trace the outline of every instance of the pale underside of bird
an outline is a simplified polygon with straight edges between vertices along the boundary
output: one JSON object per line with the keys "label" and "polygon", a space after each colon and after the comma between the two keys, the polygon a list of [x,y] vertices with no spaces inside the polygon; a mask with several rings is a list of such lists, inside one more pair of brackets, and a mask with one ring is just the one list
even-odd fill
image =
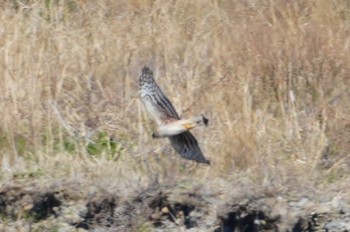
{"label": "pale underside of bird", "polygon": [[196,139],[188,130],[201,126],[207,126],[209,120],[202,115],[193,117],[188,119],[181,119],[178,115],[172,104],[164,94],[155,81],[153,77],[153,72],[148,67],[144,67],[140,79],[140,89],[141,97],[146,109],[159,127],[153,132],[152,137],[155,138],[163,138],[167,137],[176,152],[186,159],[195,161],[199,163],[210,164],[210,161],[205,158],[200,148]]}

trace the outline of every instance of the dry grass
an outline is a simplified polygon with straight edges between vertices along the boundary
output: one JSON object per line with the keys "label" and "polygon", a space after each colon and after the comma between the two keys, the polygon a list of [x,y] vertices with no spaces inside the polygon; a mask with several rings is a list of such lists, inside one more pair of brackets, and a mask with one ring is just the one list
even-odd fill
{"label": "dry grass", "polygon": [[[31,178],[44,182],[68,178],[83,179],[87,182],[117,186],[124,182],[131,190],[158,177],[166,184],[186,179],[224,188],[233,180],[243,182],[272,194],[309,188],[323,188],[330,185],[347,186],[349,182],[350,158],[350,90],[350,4],[347,0],[249,1],[242,0],[226,1],[165,1],[59,0],[53,1],[28,0],[24,1],[8,0],[0,4],[0,109],[0,155],[2,164],[1,175],[2,181]],[[156,78],[181,115],[204,114],[211,120],[209,128],[194,131],[206,156],[212,163],[211,167],[191,164],[175,155],[166,141],[150,139],[152,126],[139,99],[138,84],[141,68],[146,65],[154,70]],[[104,131],[108,136],[97,138]]]}

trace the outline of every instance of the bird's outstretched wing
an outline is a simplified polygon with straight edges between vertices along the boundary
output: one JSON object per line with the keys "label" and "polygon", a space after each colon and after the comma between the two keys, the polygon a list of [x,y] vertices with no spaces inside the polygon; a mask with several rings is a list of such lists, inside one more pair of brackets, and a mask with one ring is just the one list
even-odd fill
{"label": "bird's outstretched wing", "polygon": [[159,126],[160,125],[165,124],[170,121],[179,120],[180,118],[172,104],[168,99],[163,93],[162,91],[156,83],[153,77],[153,72],[147,67],[143,67],[142,74],[140,78],[140,87],[141,97],[147,110]]}
{"label": "bird's outstretched wing", "polygon": [[[158,125],[166,125],[172,121],[181,120],[177,113],[175,109],[171,103],[156,83],[153,77],[153,73],[148,67],[144,67],[140,79],[140,87],[141,97],[148,112],[154,119]],[[172,146],[183,158],[201,163],[210,164],[210,163],[204,156],[200,148],[196,139],[190,132],[186,131],[186,132],[172,136],[168,137]]]}
{"label": "bird's outstretched wing", "polygon": [[184,158],[186,159],[195,161],[199,163],[209,164],[210,166],[210,161],[205,158],[201,150],[195,137],[189,132],[185,132],[183,133],[169,137],[170,142],[173,147],[176,151],[178,153]]}

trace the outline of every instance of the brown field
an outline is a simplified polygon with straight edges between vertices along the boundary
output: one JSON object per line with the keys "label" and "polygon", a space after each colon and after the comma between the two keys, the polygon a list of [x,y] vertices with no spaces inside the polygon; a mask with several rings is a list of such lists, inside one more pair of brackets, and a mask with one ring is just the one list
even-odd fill
{"label": "brown field", "polygon": [[[350,2],[346,0],[299,0],[295,1],[261,0],[204,1],[90,0],[5,0],[0,3],[0,181],[0,231],[76,231],[75,227],[99,231],[167,231],[226,231],[222,214],[233,211],[236,204],[247,203],[246,212],[257,212],[252,204],[262,205],[253,199],[268,199],[263,205],[269,206],[269,200],[283,199],[286,204],[306,200],[313,205],[305,207],[303,216],[315,211],[319,204],[331,202],[331,207],[324,214],[331,215],[341,207],[335,201],[347,202],[346,209],[350,204],[350,21]],[[193,130],[205,155],[211,162],[211,166],[198,165],[177,156],[166,139],[154,140],[150,136],[154,125],[143,106],[138,93],[139,77],[144,66],[148,66],[154,71],[156,80],[173,103],[179,114],[186,117],[203,113],[210,120],[209,127]],[[110,219],[82,216],[80,211],[89,211],[95,200],[102,205],[108,201]],[[290,230],[301,216],[272,212],[280,217],[274,224],[279,231]],[[161,199],[159,205],[140,200],[148,191]],[[87,226],[77,226],[83,217]],[[258,229],[245,230],[237,227],[235,231],[258,231]],[[192,214],[185,215],[188,204]],[[43,206],[38,208],[38,202],[47,202]],[[188,223],[189,215],[194,223]],[[259,209],[269,216],[265,209]]]}

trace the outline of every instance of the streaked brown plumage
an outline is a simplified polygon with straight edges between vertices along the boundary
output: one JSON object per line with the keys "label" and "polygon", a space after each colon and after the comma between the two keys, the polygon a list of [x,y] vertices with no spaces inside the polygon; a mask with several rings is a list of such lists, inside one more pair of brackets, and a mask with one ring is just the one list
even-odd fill
{"label": "streaked brown plumage", "polygon": [[181,119],[178,115],[174,107],[156,83],[153,77],[153,72],[148,67],[144,67],[140,79],[140,91],[143,102],[148,112],[159,126],[152,136],[156,138],[168,137],[172,146],[183,158],[195,161],[199,163],[210,164],[210,161],[205,158],[195,137],[188,131],[198,126],[207,125],[209,120],[202,115],[187,119]]}

